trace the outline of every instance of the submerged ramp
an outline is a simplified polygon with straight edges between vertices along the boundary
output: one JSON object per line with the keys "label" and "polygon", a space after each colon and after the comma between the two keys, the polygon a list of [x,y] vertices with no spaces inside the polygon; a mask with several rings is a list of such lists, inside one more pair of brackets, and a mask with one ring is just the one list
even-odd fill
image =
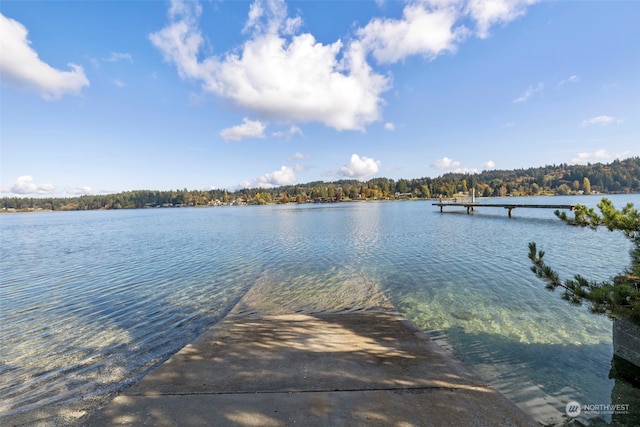
{"label": "submerged ramp", "polygon": [[188,426],[454,426],[539,426],[531,418],[446,353],[415,326],[393,309],[385,309],[312,314],[266,314],[253,311],[246,307],[236,310],[135,385],[83,422],[87,426],[123,425]]}

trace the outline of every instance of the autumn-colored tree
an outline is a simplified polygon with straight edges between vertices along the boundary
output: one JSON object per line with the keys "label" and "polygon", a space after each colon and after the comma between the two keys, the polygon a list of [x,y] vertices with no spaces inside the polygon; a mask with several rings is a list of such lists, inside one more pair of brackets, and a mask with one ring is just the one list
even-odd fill
{"label": "autumn-colored tree", "polygon": [[586,177],[584,177],[583,180],[583,189],[584,193],[588,195],[591,194],[591,187],[590,180]]}

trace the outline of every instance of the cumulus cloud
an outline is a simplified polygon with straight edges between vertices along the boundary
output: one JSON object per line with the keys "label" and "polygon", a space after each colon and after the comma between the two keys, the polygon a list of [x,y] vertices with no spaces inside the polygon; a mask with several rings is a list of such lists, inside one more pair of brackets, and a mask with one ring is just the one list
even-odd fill
{"label": "cumulus cloud", "polygon": [[379,63],[393,63],[404,60],[408,56],[419,55],[431,60],[444,53],[454,53],[460,43],[467,39],[473,32],[463,24],[462,20],[469,19],[476,26],[475,35],[480,38],[488,38],[490,28],[498,24],[505,25],[525,14],[528,6],[532,5],[537,0],[472,0],[466,3],[456,0],[424,0],[406,5],[401,19],[375,18],[363,27],[357,30],[357,35],[367,49]]}
{"label": "cumulus cloud", "polygon": [[204,90],[230,100],[237,105],[262,116],[286,122],[319,122],[338,130],[363,130],[368,124],[380,119],[381,94],[389,88],[389,78],[375,73],[365,60],[365,52],[357,41],[344,46],[341,40],[326,45],[316,41],[312,34],[298,32],[301,18],[289,18],[284,0],[258,0],[252,4],[244,30],[251,37],[238,49],[220,56],[201,57],[205,40],[198,25],[201,8],[198,3],[175,0],[171,4],[169,14],[170,24],[149,36],[151,41],[162,53],[165,60],[175,65],[182,79],[193,79],[200,82]]}
{"label": "cumulus cloud", "polygon": [[378,173],[381,162],[365,156],[360,156],[357,154],[352,154],[349,164],[342,167],[338,170],[338,174],[343,177],[358,179],[362,179]]}
{"label": "cumulus cloud", "polygon": [[366,48],[379,63],[395,63],[411,55],[422,55],[428,59],[432,59],[445,52],[456,52],[457,44],[466,38],[469,32],[463,25],[455,26],[456,21],[460,18],[460,11],[455,4],[444,2],[439,2],[432,4],[427,3],[410,4],[404,7],[402,19],[395,19],[377,18],[373,19],[364,27],[358,30],[357,34]]}
{"label": "cumulus cloud", "polygon": [[604,162],[608,162],[626,157],[630,155],[630,152],[628,151],[616,154],[610,153],[606,150],[602,149],[591,152],[582,152],[578,153],[576,157],[572,159],[572,162],[577,163]]}
{"label": "cumulus cloud", "polygon": [[288,140],[295,135],[303,135],[303,134],[302,130],[297,126],[293,125],[286,131],[277,131],[272,133],[273,136],[287,140]]}
{"label": "cumulus cloud", "polygon": [[496,165],[494,161],[490,160],[486,162],[481,165],[486,169],[492,169],[496,167]]}
{"label": "cumulus cloud", "polygon": [[582,125],[583,127],[596,125],[599,126],[605,126],[613,124],[618,124],[622,123],[622,119],[617,119],[613,117],[605,115],[596,116],[588,119],[583,120]]}
{"label": "cumulus cloud", "polygon": [[542,91],[544,89],[544,85],[543,83],[539,83],[535,86],[529,86],[525,92],[519,97],[513,100],[513,103],[519,103],[527,101],[531,96]]}
{"label": "cumulus cloud", "polygon": [[245,117],[242,124],[221,130],[220,135],[227,141],[234,141],[238,142],[245,138],[264,138],[264,131],[267,125],[257,120],[251,120]]}
{"label": "cumulus cloud", "polygon": [[78,196],[83,195],[91,194],[92,190],[92,188],[88,186],[82,186],[84,187],[79,187],[71,189],[69,192],[70,194]]}
{"label": "cumulus cloud", "polygon": [[476,35],[483,39],[488,37],[491,26],[499,24],[504,25],[522,16],[526,13],[527,7],[537,2],[537,0],[470,0],[466,6],[465,11],[476,23]]}
{"label": "cumulus cloud", "polygon": [[15,183],[9,187],[9,192],[18,195],[42,195],[51,194],[55,191],[55,187],[51,184],[35,184],[33,177],[28,175],[18,177]]}
{"label": "cumulus cloud", "polygon": [[[450,172],[463,173],[478,173],[478,170],[475,168],[463,168],[460,162],[447,157],[436,160],[430,166],[436,169]],[[486,165],[493,162],[490,161],[484,164]]]}
{"label": "cumulus cloud", "polygon": [[286,5],[283,0],[258,0],[251,3],[247,21],[242,32],[254,32],[255,34],[272,33],[281,33],[285,35],[294,35],[302,24],[302,19],[298,16],[292,18],[288,17]]}
{"label": "cumulus cloud", "polygon": [[395,124],[390,122],[388,122],[384,124],[384,128],[389,131],[394,131],[395,129]]}
{"label": "cumulus cloud", "polygon": [[296,183],[296,177],[293,168],[285,166],[282,166],[280,169],[271,173],[268,173],[260,177],[256,181],[256,187],[272,187],[286,185],[291,185]]}
{"label": "cumulus cloud", "polygon": [[179,76],[200,83],[204,91],[221,97],[254,114],[281,122],[297,123],[318,122],[337,130],[362,130],[381,118],[382,96],[391,86],[391,77],[374,71],[367,61],[370,54],[379,64],[395,63],[413,55],[419,55],[431,60],[444,53],[454,53],[459,45],[473,33],[462,22],[475,23],[477,37],[488,37],[490,27],[497,24],[504,25],[525,14],[527,8],[535,0],[472,0],[467,3],[457,0],[425,0],[406,4],[401,19],[375,18],[357,30],[347,43],[340,40],[327,44],[319,43],[312,34],[301,31],[303,23],[301,16],[290,17],[284,0],[256,0],[252,3],[242,32],[247,35],[246,41],[235,49],[215,55],[205,54],[206,40],[199,25],[202,9],[198,1],[172,0],[168,13],[169,21],[165,27],[149,35],[150,40],[168,62],[176,66]]}
{"label": "cumulus cloud", "polygon": [[89,85],[89,81],[80,65],[69,63],[70,71],[62,71],[54,68],[40,59],[37,52],[33,49],[28,38],[28,30],[19,22],[0,14],[0,31],[2,35],[0,42],[0,81],[20,89],[36,92],[45,99],[56,99],[65,94],[79,95],[82,88]]}
{"label": "cumulus cloud", "polygon": [[439,169],[455,169],[460,168],[461,164],[459,161],[456,161],[447,157],[443,157],[443,158],[437,160],[433,163],[430,165],[434,168]]}

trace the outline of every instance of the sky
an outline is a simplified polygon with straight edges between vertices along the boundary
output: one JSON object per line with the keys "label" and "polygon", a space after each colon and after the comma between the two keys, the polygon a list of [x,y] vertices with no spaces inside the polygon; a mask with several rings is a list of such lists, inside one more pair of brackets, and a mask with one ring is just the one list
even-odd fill
{"label": "sky", "polygon": [[436,177],[448,172],[478,173],[484,170],[525,168],[564,163],[581,164],[604,162],[640,155],[640,1],[431,0],[417,1],[283,1],[279,0],[131,1],[0,1],[0,196],[61,197],[139,190],[266,188],[301,183],[350,179]]}

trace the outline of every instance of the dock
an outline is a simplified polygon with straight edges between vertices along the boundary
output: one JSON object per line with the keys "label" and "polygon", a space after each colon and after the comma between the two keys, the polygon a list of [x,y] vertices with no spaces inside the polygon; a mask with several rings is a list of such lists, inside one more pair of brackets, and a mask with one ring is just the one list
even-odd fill
{"label": "dock", "polygon": [[433,203],[433,206],[439,206],[441,213],[445,206],[450,207],[450,206],[457,207],[463,207],[467,209],[467,214],[474,212],[476,207],[497,207],[507,209],[509,218],[512,218],[512,211],[517,208],[553,209],[557,210],[564,209],[572,211],[575,209],[575,205],[555,204],[528,204],[506,203],[482,203],[471,201],[459,201],[461,202],[454,201],[452,202],[443,202]]}
{"label": "dock", "polygon": [[435,343],[414,324],[393,310],[368,310],[332,313],[248,314],[230,314],[136,384],[123,392],[100,410],[81,420],[83,426],[251,426],[474,426],[503,426],[540,427],[531,417],[488,385]]}

